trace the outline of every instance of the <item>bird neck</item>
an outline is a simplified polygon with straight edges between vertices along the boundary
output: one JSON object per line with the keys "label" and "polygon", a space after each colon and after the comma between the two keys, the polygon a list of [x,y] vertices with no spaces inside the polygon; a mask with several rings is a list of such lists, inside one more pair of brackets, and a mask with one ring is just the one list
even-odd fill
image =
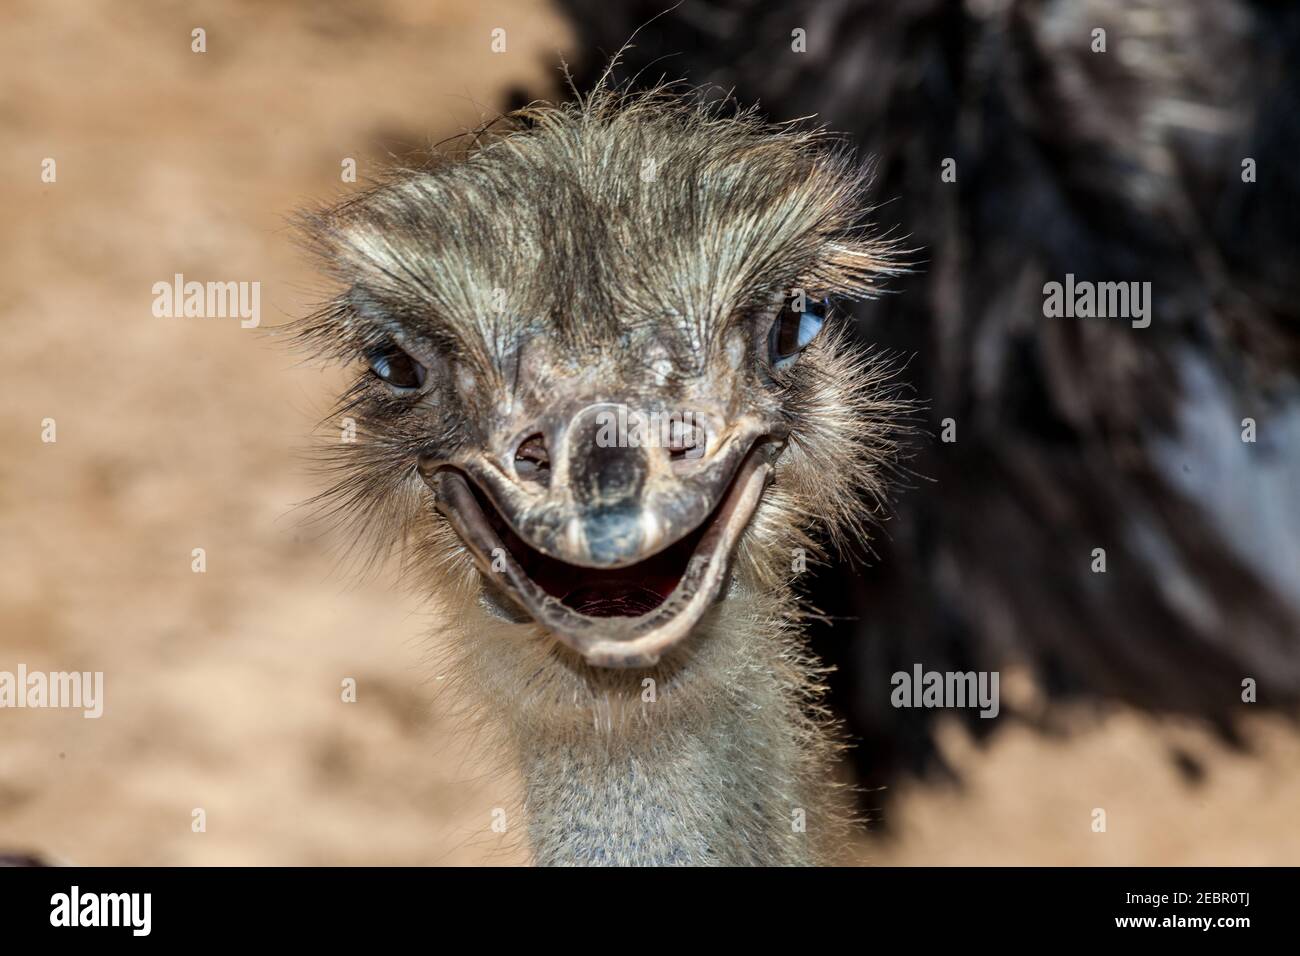
{"label": "bird neck", "polygon": [[[810,809],[798,761],[791,759],[798,730],[768,722],[760,729],[749,727],[738,709],[729,709],[710,725],[702,725],[687,733],[646,734],[613,745],[595,736],[532,741],[522,754],[529,841],[538,865],[800,865],[815,862],[806,824]],[[753,701],[755,709],[777,703]]]}
{"label": "bird neck", "polygon": [[[509,728],[524,781],[528,837],[536,863],[544,865],[669,865],[673,864],[798,865],[820,862],[843,830],[826,766],[834,746],[824,726],[808,715],[821,688],[788,621],[765,613],[776,609],[733,599],[713,611],[689,640],[684,654],[644,674],[623,671],[571,670],[583,690],[577,696],[567,683],[557,696],[525,697],[513,710]],[[538,668],[533,685],[559,679]]]}

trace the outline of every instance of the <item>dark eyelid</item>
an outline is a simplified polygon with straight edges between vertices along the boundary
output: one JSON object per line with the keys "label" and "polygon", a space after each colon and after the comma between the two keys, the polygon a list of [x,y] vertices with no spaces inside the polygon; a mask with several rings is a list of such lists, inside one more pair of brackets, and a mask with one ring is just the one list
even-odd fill
{"label": "dark eyelid", "polygon": [[416,323],[404,321],[396,316],[378,299],[362,287],[355,286],[344,296],[358,322],[358,336],[363,345],[363,350],[367,356],[372,345],[388,342],[403,350],[414,359],[428,367],[430,358],[445,348],[445,344],[413,327]]}

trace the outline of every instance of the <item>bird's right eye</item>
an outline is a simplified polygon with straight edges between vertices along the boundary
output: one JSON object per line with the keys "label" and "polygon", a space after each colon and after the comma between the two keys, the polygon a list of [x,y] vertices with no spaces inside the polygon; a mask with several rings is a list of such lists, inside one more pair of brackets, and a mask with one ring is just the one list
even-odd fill
{"label": "bird's right eye", "polygon": [[370,350],[366,355],[373,374],[397,391],[412,391],[422,386],[426,377],[426,368],[396,345],[388,344]]}

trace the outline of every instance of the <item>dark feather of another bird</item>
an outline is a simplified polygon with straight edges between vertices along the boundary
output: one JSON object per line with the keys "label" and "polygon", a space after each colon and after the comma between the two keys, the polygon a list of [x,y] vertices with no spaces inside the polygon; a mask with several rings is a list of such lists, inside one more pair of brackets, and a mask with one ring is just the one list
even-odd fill
{"label": "dark feather of another bird", "polygon": [[[1067,4],[827,0],[775,5],[737,0],[686,3],[663,15],[662,3],[562,0],[578,31],[581,58],[575,86],[586,89],[639,25],[618,72],[643,85],[681,76],[760,105],[775,120],[814,114],[875,160],[875,220],[921,250],[917,270],[892,282],[895,293],[859,307],[859,332],[870,342],[916,355],[905,374],[928,406],[934,436],[953,418],[958,440],[922,442],[911,465],[920,478],[901,493],[866,566],[823,571],[814,592],[823,611],[841,620],[814,633],[815,648],[838,669],[832,694],[854,737],[861,782],[886,785],[901,771],[944,770],[932,740],[936,711],[894,709],[889,702],[890,674],[919,662],[933,670],[1026,669],[1050,700],[1119,701],[1151,712],[1197,717],[1233,741],[1243,715],[1242,681],[1258,681],[1258,706],[1294,713],[1300,694],[1300,235],[1300,10],[1294,4],[1206,0],[1176,5],[1106,0]],[[1068,273],[1096,281],[1150,281],[1156,304],[1149,329],[1107,320],[1044,318],[1042,286]],[[1011,703],[1002,718],[1049,721],[1053,710]],[[1090,50],[1092,27],[1107,29],[1109,53]],[[1257,420],[1258,442],[1241,441],[1243,418]],[[806,30],[807,53],[790,51],[794,28]],[[957,182],[940,180],[943,159],[956,159]],[[1091,571],[1091,553],[1106,548],[1106,574]],[[1245,157],[1256,160],[1258,182],[1242,182]],[[977,733],[998,724],[971,717]]]}

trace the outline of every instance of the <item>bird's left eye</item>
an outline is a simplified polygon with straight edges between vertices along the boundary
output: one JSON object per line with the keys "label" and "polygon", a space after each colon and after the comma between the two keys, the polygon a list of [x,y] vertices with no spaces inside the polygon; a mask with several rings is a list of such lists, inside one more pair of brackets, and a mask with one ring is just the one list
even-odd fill
{"label": "bird's left eye", "polygon": [[811,343],[824,324],[828,305],[827,300],[816,300],[802,296],[790,296],[772,325],[769,335],[769,359],[774,369],[781,369],[793,364],[799,353]]}
{"label": "bird's left eye", "polygon": [[370,350],[367,354],[371,372],[397,391],[409,391],[421,387],[426,379],[426,368],[397,346],[389,344]]}

